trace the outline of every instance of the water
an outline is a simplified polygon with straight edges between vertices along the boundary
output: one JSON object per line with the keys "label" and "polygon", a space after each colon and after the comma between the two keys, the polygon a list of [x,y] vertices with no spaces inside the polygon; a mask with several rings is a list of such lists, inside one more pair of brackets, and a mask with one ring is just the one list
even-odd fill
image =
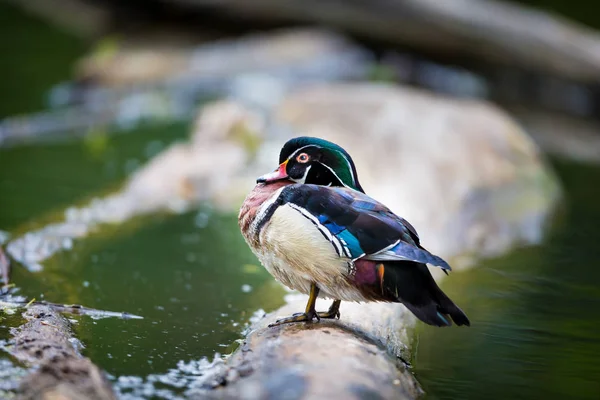
{"label": "water", "polygon": [[[178,376],[199,367],[194,361],[232,350],[250,316],[258,309],[273,310],[283,302],[283,291],[258,264],[239,235],[235,215],[217,215],[206,206],[182,215],[157,214],[138,218],[118,227],[104,227],[90,237],[76,242],[73,250],[59,254],[46,262],[44,271],[36,274],[14,265],[13,281],[21,288],[21,294],[54,302],[77,303],[101,309],[130,312],[145,317],[141,320],[76,318],[75,332],[85,345],[84,353],[113,377],[119,388],[136,387],[165,375],[169,371]],[[600,272],[596,266],[600,257],[600,209],[597,205],[600,168],[561,162],[554,163],[568,195],[568,200],[543,245],[520,249],[504,257],[483,261],[472,270],[454,274],[444,282],[444,290],[468,311],[473,327],[464,329],[437,329],[419,325],[419,342],[413,361],[415,373],[431,399],[493,398],[557,398],[600,399]],[[98,131],[84,140],[0,149],[0,229],[18,235],[56,220],[69,207],[117,189],[132,172],[162,148],[185,137],[190,129],[187,123],[142,127],[126,134],[111,135]],[[3,52],[12,45],[13,63],[0,63],[0,75],[12,78],[0,80],[1,93],[11,93],[13,101],[2,100],[0,115],[43,109],[43,94],[53,84],[68,77],[72,64],[84,49],[83,44],[4,5],[0,5],[0,20],[6,30],[9,22],[12,36],[0,35]],[[8,329],[22,322],[18,315],[0,318],[0,340],[8,338]],[[57,51],[53,58],[31,43],[49,44]],[[0,351],[0,367],[8,369],[10,357]]]}
{"label": "water", "polygon": [[599,192],[600,168],[560,162],[554,164],[568,195],[566,208],[542,245],[518,250],[504,257],[482,262],[474,269],[448,279],[444,288],[468,313],[472,321],[472,328],[441,330],[422,328],[415,360],[415,373],[432,399],[478,399],[482,398],[505,399],[530,399],[534,398],[557,399],[600,399],[600,272],[598,262],[600,258],[600,209],[597,202]]}
{"label": "water", "polygon": [[116,232],[108,236],[100,235],[76,244],[75,250],[56,256],[46,263],[43,273],[30,273],[21,267],[15,270],[14,280],[29,297],[43,297],[53,302],[78,303],[100,309],[130,312],[145,317],[141,320],[132,320],[79,318],[75,333],[87,346],[85,354],[113,375],[141,375],[164,372],[175,366],[179,360],[187,361],[207,356],[212,357],[215,352],[228,353],[253,312],[261,308],[273,309],[283,303],[283,292],[263,269],[258,267],[237,229],[237,217],[212,215],[203,228],[198,227],[198,214],[203,210],[177,216],[164,215],[144,218],[124,227],[125,233]]}
{"label": "water", "polygon": [[0,103],[0,118],[15,114],[42,110],[46,108],[46,92],[52,85],[72,77],[73,63],[86,49],[86,45],[81,41],[68,34],[50,26],[42,21],[28,17],[25,13],[14,7],[9,6],[4,2],[0,2],[0,54],[0,71],[2,78],[0,82],[0,92],[2,96]]}
{"label": "water", "polygon": [[187,137],[190,128],[186,122],[152,127],[141,127],[130,132],[118,135],[109,135],[105,132],[96,132],[83,141],[73,141],[56,144],[40,144],[0,150],[0,210],[11,210],[0,212],[0,229],[22,233],[41,226],[63,214],[65,209],[75,204],[84,204],[87,199],[118,189],[124,179],[151,158],[158,148],[163,148],[176,141]]}

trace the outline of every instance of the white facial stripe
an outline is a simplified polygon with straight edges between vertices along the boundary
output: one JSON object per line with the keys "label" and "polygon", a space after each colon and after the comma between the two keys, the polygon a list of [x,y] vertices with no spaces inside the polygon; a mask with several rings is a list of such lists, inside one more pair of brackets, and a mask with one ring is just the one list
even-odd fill
{"label": "white facial stripe", "polygon": [[355,178],[353,169],[351,164],[348,158],[342,153],[338,151],[338,153],[340,153],[345,160],[347,164],[351,175],[352,181],[353,184],[356,185],[356,180]]}
{"label": "white facial stripe", "polygon": [[[343,157],[347,164],[351,177],[353,185],[356,185],[356,178],[353,170],[352,165],[347,157],[341,152],[337,150],[333,150],[338,152]],[[323,147],[314,144],[310,144],[302,147],[293,152],[288,158],[287,160],[291,160],[291,159],[296,157],[297,153],[304,149],[309,147],[313,147],[319,149]],[[346,185],[332,169],[332,168],[322,162],[318,162],[322,165],[329,169],[344,186],[348,187],[350,186]],[[304,183],[304,180],[300,181],[296,181],[299,183]],[[306,175],[302,178],[305,179]]]}
{"label": "white facial stripe", "polygon": [[320,162],[318,163],[323,166],[329,170],[338,180],[338,181],[342,183],[342,185],[348,188],[350,188],[349,186],[345,184],[333,170],[332,168],[327,165]]}

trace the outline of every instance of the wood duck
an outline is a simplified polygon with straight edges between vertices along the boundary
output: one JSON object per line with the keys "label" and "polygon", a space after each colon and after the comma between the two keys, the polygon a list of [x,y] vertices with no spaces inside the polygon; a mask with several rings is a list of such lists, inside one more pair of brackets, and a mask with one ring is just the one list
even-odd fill
{"label": "wood duck", "polygon": [[[437,266],[446,272],[452,269],[443,259],[430,253],[421,246],[419,237],[414,227],[382,204],[366,195],[358,180],[356,168],[350,155],[340,146],[320,138],[298,137],[286,142],[280,153],[279,166],[275,171],[258,178],[256,187],[249,193],[240,210],[239,223],[243,236],[264,267],[278,280],[288,287],[310,296],[305,311],[276,321],[272,326],[288,323],[340,317],[339,307],[342,300],[358,302],[376,301],[402,303],[420,320],[433,326],[450,326],[453,320],[457,325],[470,325],[469,318],[442,291],[435,282],[426,264]],[[315,312],[315,303],[318,296],[335,300],[327,312]]]}

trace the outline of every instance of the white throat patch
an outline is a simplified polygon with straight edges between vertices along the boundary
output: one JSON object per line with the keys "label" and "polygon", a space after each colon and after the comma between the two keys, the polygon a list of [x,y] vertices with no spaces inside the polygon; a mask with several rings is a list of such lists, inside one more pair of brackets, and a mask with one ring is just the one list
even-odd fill
{"label": "white throat patch", "polygon": [[312,165],[311,165],[307,167],[304,174],[302,178],[298,179],[289,178],[291,179],[295,182],[300,184],[304,184],[306,180],[307,176],[309,172],[312,167]]}

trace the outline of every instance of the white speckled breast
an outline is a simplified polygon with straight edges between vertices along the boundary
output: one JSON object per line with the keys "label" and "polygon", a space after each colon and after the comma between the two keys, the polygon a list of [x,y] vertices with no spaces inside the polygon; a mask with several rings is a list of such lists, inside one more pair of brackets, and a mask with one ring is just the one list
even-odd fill
{"label": "white speckled breast", "polygon": [[320,297],[331,298],[348,301],[367,301],[364,297],[351,283],[348,276],[350,270],[348,258],[339,257],[333,246],[310,220],[288,204],[278,207],[268,221],[260,227],[259,221],[264,215],[267,208],[290,182],[278,182],[270,185],[259,184],[247,197],[240,211],[239,222],[244,238],[263,266],[279,281],[290,288],[306,294],[310,292],[311,283],[316,283],[320,290]]}
{"label": "white speckled breast", "polygon": [[320,297],[332,298],[349,301],[365,301],[364,297],[357,289],[350,285],[348,278],[350,259],[339,257],[332,244],[319,231],[315,225],[298,211],[288,205],[283,205],[276,210],[268,223],[264,226],[259,235],[259,246],[253,250],[265,268],[278,280],[288,287],[299,291],[308,295],[312,281],[321,289]]}

